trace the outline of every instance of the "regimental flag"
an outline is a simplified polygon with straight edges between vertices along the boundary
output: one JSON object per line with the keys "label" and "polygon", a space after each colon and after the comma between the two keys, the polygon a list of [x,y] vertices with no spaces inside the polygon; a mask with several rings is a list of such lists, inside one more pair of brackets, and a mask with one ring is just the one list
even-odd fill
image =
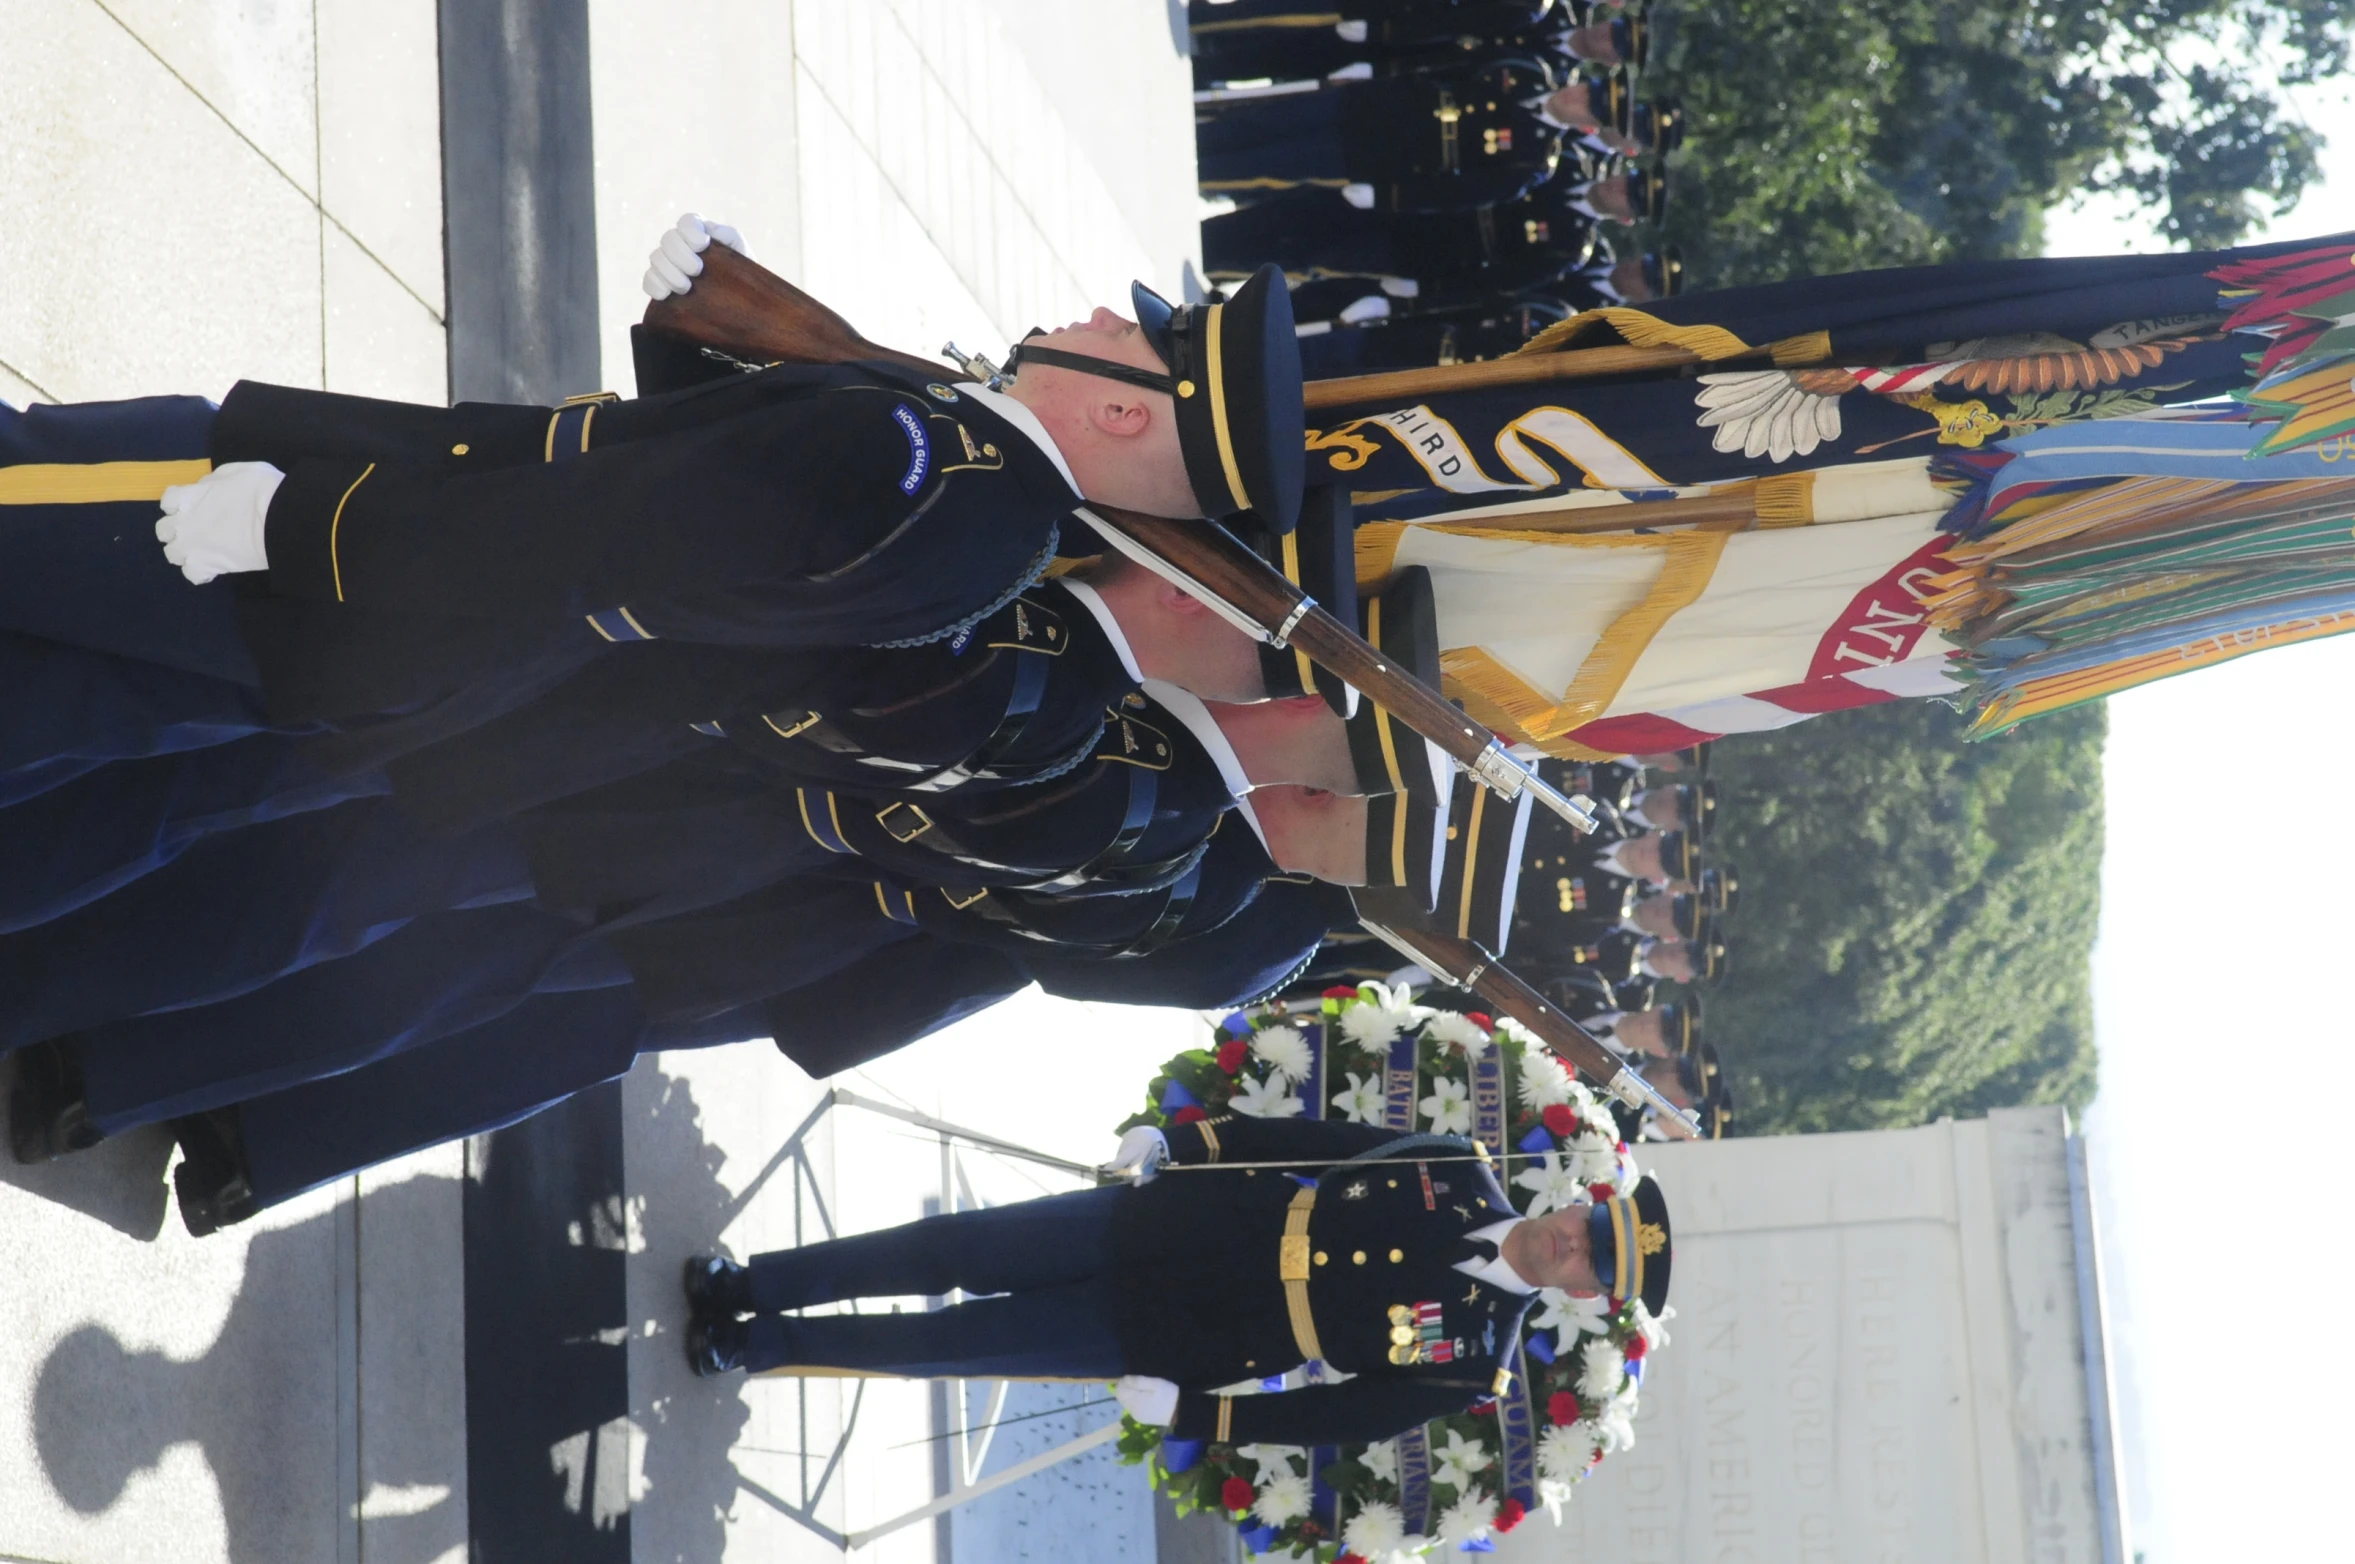
{"label": "regimental flag", "polygon": [[[2072,605],[2039,621],[2041,640],[1995,634],[1990,616],[1961,610],[1953,532],[2011,523],[2078,490],[2124,485],[2171,473],[2172,446],[2154,447],[2139,479],[2125,437],[2111,443],[2125,470],[2067,475],[2043,446],[2036,487],[2013,484],[1999,514],[1984,509],[1986,478],[2037,441],[2238,393],[2278,431],[2243,440],[2233,459],[2306,444],[2325,462],[2355,455],[2355,390],[2309,387],[2355,363],[2355,301],[2334,290],[2355,244],[2338,238],[2192,255],[2013,262],[1855,274],[1588,312],[1537,338],[1524,352],[1542,354],[1602,345],[1676,346],[1723,370],[1438,390],[1405,402],[1323,410],[1308,435],[1311,475],[1349,482],[1358,508],[1361,589],[1410,564],[1430,568],[1437,590],[1446,692],[1505,736],[1572,760],[1674,748],[1714,736],[1779,727],[1827,710],[1975,686],[1989,724],[2158,676],[2163,655],[2201,661],[2173,631],[2300,639],[2340,624],[2336,582],[2266,561],[2252,538],[2185,592],[2131,605],[2109,602],[2064,571],[2006,592],[2007,627],[2048,598]],[[1700,495],[1716,519],[1688,524],[1683,506],[1644,512],[1649,501]],[[2118,487],[2077,510],[2136,503],[2136,490]],[[2202,544],[2177,538],[2173,557],[2198,558]]]}
{"label": "regimental flag", "polygon": [[1360,580],[1377,581],[1410,564],[1431,570],[1446,692],[1499,733],[1565,758],[1587,759],[1672,748],[1723,734],[1781,727],[1821,712],[1955,688],[1942,670],[1952,645],[1930,630],[1920,597],[1947,567],[1937,556],[1952,539],[1938,530],[1953,497],[1931,480],[1926,458],[1805,473],[1812,524],[1748,531],[1706,525],[1655,534],[1575,534],[1514,529],[1507,521],[1361,524],[1357,532]]}
{"label": "regimental flag", "polygon": [[2247,341],[2226,324],[2245,296],[2226,292],[2210,274],[2228,266],[2285,265],[2339,240],[2180,255],[2023,261],[1880,271],[1681,296],[1648,306],[1587,311],[1538,336],[1521,353],[1544,354],[1617,343],[1684,348],[1703,360],[1702,372],[1458,389],[1319,411],[1308,437],[1311,477],[1349,482],[1364,518],[1403,520],[1547,512],[1569,496],[1602,489],[1633,498],[1847,462],[1978,447],[2055,423],[2146,412],[2160,405],[2222,397],[2248,385]]}

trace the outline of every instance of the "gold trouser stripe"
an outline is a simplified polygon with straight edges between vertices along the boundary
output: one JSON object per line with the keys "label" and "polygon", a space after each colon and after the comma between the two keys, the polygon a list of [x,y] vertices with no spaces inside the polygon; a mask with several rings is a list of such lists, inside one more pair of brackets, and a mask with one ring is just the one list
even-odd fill
{"label": "gold trouser stripe", "polygon": [[1214,435],[1225,478],[1230,487],[1234,509],[1247,508],[1250,504],[1235,453],[1226,405],[1223,378],[1222,336],[1224,304],[1211,304],[1208,309],[1204,335],[1207,345],[1206,365]]}
{"label": "gold trouser stripe", "polygon": [[1402,794],[1393,794],[1389,802],[1393,817],[1391,850],[1392,884],[1401,888],[1411,888],[1411,883],[1408,877],[1406,855],[1406,841],[1408,817],[1408,799]]}
{"label": "gold trouser stripe", "polygon": [[80,464],[24,464],[0,468],[0,505],[35,505],[157,501],[168,487],[195,483],[210,473],[213,464],[206,458],[168,461],[121,461]]}
{"label": "gold trouser stripe", "polygon": [[1197,1127],[1204,1142],[1207,1152],[1207,1161],[1218,1162],[1223,1154],[1219,1139],[1211,1123],[1206,1120],[1198,1122]]}
{"label": "gold trouser stripe", "polygon": [[1253,30],[1304,29],[1332,27],[1345,20],[1341,12],[1303,12],[1239,19],[1216,20],[1193,24],[1188,30],[1195,34],[1213,34]]}
{"label": "gold trouser stripe", "polygon": [[1217,1416],[1212,1443],[1230,1443],[1233,1408],[1233,1396],[1220,1396]]}
{"label": "gold trouser stripe", "polygon": [[1474,787],[1472,791],[1472,806],[1471,817],[1464,831],[1463,882],[1459,897],[1459,912],[1456,938],[1469,939],[1471,935],[1471,916],[1473,910],[1481,829],[1488,791],[1485,787]]}
{"label": "gold trouser stripe", "polygon": [[331,569],[337,602],[346,601],[340,573],[339,539],[340,521],[346,505],[354,492],[373,473],[376,464],[371,462],[341,497],[331,519],[330,540]]}
{"label": "gold trouser stripe", "polygon": [[1279,1258],[1279,1272],[1285,1292],[1288,1315],[1297,1346],[1306,1361],[1321,1361],[1323,1356],[1310,1308],[1307,1278],[1310,1270],[1308,1229],[1317,1191],[1311,1186],[1298,1190],[1287,1208],[1283,1238]]}
{"label": "gold trouser stripe", "polygon": [[[859,1369],[800,1364],[789,1364],[761,1372],[751,1377],[834,1378],[904,1378],[908,1377],[881,1370]],[[1099,1376],[996,1375],[993,1378],[1041,1383],[1102,1384],[1106,1382]]]}

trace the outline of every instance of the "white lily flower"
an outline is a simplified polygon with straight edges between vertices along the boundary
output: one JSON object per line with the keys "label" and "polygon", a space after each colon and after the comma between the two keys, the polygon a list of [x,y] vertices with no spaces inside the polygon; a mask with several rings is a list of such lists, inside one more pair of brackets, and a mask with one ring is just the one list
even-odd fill
{"label": "white lily flower", "polygon": [[1586,1202],[1586,1185],[1575,1168],[1557,1152],[1543,1153],[1541,1164],[1528,1166],[1514,1178],[1514,1185],[1534,1192],[1525,1210],[1525,1216],[1536,1217],[1550,1211]]}
{"label": "white lily flower", "polygon": [[1299,1468],[1304,1466],[1307,1456],[1307,1447],[1275,1444],[1249,1444],[1235,1447],[1237,1457],[1253,1461],[1263,1477],[1279,1467]]}
{"label": "white lily flower", "polygon": [[1303,1105],[1297,1097],[1291,1095],[1279,1076],[1264,1080],[1245,1076],[1238,1080],[1237,1088],[1229,1105],[1235,1113],[1258,1118],[1282,1118],[1296,1116],[1303,1112]]}
{"label": "white lily flower", "polygon": [[1394,1483],[1398,1481],[1399,1448],[1395,1439],[1381,1441],[1367,1446],[1360,1459],[1374,1477],[1385,1482]]}
{"label": "white lily flower", "polygon": [[1567,1354],[1576,1350],[1579,1336],[1586,1334],[1604,1335],[1609,1331],[1610,1311],[1609,1301],[1602,1297],[1575,1297],[1558,1288],[1542,1288],[1539,1293],[1541,1308],[1532,1322],[1535,1329],[1558,1330],[1557,1353]]}
{"label": "white lily flower", "polygon": [[1419,1106],[1430,1122],[1430,1131],[1440,1134],[1465,1134],[1471,1129],[1472,1113],[1467,1084],[1445,1077],[1435,1077],[1432,1081],[1432,1094],[1421,1099]]}
{"label": "white lily flower", "polygon": [[1645,1341],[1648,1354],[1668,1345],[1671,1339],[1665,1327],[1665,1321],[1675,1317],[1676,1311],[1673,1306],[1664,1306],[1658,1315],[1653,1315],[1639,1299],[1630,1303],[1632,1319]]}
{"label": "white lily flower", "polygon": [[1435,1485],[1446,1485],[1462,1490],[1470,1488],[1472,1476],[1492,1464],[1493,1456],[1478,1441],[1466,1441],[1458,1431],[1449,1430],[1445,1447],[1433,1452],[1432,1480]]}
{"label": "white lily flower", "polygon": [[1370,1125],[1381,1123],[1386,1107],[1386,1097],[1383,1078],[1379,1072],[1362,1077],[1353,1072],[1345,1073],[1348,1087],[1333,1097],[1332,1103],[1351,1122]]}

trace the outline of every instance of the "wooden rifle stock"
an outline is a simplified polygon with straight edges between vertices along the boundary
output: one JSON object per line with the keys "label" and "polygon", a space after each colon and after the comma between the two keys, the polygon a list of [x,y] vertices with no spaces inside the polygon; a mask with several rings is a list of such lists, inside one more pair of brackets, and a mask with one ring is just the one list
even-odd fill
{"label": "wooden rifle stock", "polygon": [[688,293],[650,302],[641,318],[647,327],[756,362],[832,363],[881,360],[915,368],[945,380],[969,379],[940,361],[920,358],[872,343],[829,307],[759,264],[715,242],[703,252],[704,269]]}
{"label": "wooden rifle stock", "polygon": [[1562,1062],[1629,1104],[1647,1103],[1699,1134],[1700,1126],[1690,1113],[1667,1100],[1648,1081],[1477,943],[1430,929],[1428,915],[1402,892],[1393,889],[1357,888],[1352,891],[1364,928],[1445,981],[1470,990],[1528,1029]]}

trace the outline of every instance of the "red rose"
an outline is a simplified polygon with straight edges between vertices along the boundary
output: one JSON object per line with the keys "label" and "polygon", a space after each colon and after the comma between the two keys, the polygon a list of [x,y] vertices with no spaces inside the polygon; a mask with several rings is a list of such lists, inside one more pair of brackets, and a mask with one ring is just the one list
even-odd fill
{"label": "red rose", "polygon": [[1321,1527],[1315,1521],[1301,1521],[1297,1529],[1300,1536],[1313,1539],[1322,1535]]}
{"label": "red rose", "polygon": [[1256,1492],[1252,1483],[1240,1476],[1227,1478],[1222,1485],[1220,1492],[1220,1500],[1223,1507],[1231,1512],[1247,1510],[1255,1500]]}
{"label": "red rose", "polygon": [[1475,1403],[1470,1409],[1471,1415],[1480,1416],[1495,1415],[1497,1408],[1497,1404],[1492,1398]]}
{"label": "red rose", "polygon": [[1509,1532],[1523,1520],[1526,1514],[1526,1506],[1517,1499],[1508,1497],[1503,1500],[1491,1525],[1491,1529],[1499,1533]]}
{"label": "red rose", "polygon": [[1337,1556],[1334,1564],[1370,1564],[1363,1556],[1353,1552],[1346,1551]]}
{"label": "red rose", "polygon": [[1648,1353],[1648,1340],[1639,1333],[1623,1344],[1622,1349],[1623,1357],[1630,1362],[1641,1361]]}
{"label": "red rose", "polygon": [[1616,1191],[1613,1185],[1606,1182],[1597,1182],[1588,1186],[1588,1192],[1591,1198],[1598,1203],[1607,1201],[1616,1197]]}
{"label": "red rose", "polygon": [[1542,1120],[1548,1132],[1558,1138],[1567,1138],[1575,1134],[1578,1128],[1578,1119],[1573,1109],[1563,1104],[1548,1105],[1543,1111]]}
{"label": "red rose", "polygon": [[1231,1075],[1238,1072],[1249,1051],[1248,1041],[1241,1039],[1234,1039],[1220,1045],[1216,1057],[1216,1062],[1221,1070]]}
{"label": "red rose", "polygon": [[1325,999],[1350,999],[1358,996],[1358,989],[1352,986],[1343,985],[1328,988],[1322,992],[1321,997]]}
{"label": "red rose", "polygon": [[1187,1105],[1175,1111],[1172,1122],[1177,1125],[1183,1125],[1198,1122],[1208,1118],[1205,1110],[1197,1105]]}
{"label": "red rose", "polygon": [[1496,1024],[1489,1015],[1479,1012],[1465,1013],[1468,1019],[1482,1027],[1484,1030],[1493,1031]]}
{"label": "red rose", "polygon": [[1568,1425],[1578,1420],[1582,1410],[1578,1401],[1572,1393],[1565,1391],[1557,1391],[1550,1396],[1547,1403],[1547,1411],[1550,1422],[1556,1425]]}

